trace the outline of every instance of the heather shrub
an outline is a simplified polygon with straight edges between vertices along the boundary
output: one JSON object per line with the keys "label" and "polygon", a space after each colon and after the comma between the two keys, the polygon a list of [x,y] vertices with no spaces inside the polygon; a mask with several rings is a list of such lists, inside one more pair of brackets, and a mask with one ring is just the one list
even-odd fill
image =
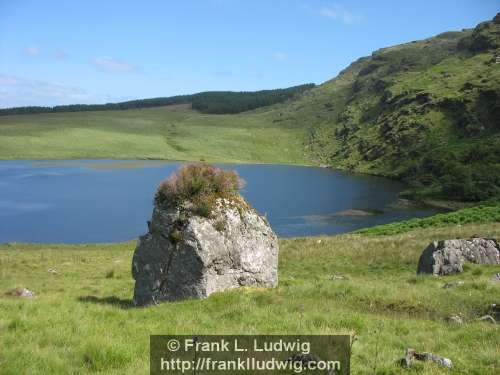
{"label": "heather shrub", "polygon": [[243,187],[244,182],[235,171],[228,171],[208,165],[199,163],[201,164],[190,164],[182,167],[168,178],[160,183],[158,190],[155,197],[155,203],[171,206],[175,206],[182,203],[193,213],[202,216],[209,217],[217,198],[235,198],[239,196],[238,190]]}

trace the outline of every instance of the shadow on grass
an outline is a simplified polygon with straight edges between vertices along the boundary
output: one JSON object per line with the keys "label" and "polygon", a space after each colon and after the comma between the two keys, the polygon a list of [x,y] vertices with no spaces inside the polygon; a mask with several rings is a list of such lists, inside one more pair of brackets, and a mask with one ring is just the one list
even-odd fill
{"label": "shadow on grass", "polygon": [[122,309],[129,309],[135,307],[131,299],[121,299],[115,296],[104,297],[88,296],[81,296],[77,298],[81,302],[98,304],[109,305],[121,308]]}

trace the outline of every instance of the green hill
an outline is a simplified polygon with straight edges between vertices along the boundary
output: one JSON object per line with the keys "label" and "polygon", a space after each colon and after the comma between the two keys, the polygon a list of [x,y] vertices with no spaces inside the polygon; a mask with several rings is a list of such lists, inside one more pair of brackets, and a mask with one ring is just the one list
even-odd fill
{"label": "green hill", "polygon": [[301,99],[282,107],[274,119],[283,123],[302,123],[308,126],[307,148],[317,162],[338,168],[387,176],[408,181],[412,189],[407,194],[416,197],[430,197],[477,201],[500,195],[500,13],[492,21],[482,23],[472,30],[444,33],[432,38],[378,50],[370,56],[357,60],[335,78],[304,94]]}
{"label": "green hill", "polygon": [[247,163],[282,163],[307,164],[303,149],[304,129],[290,125],[274,123],[269,119],[269,111],[227,115],[204,114],[191,110],[189,104],[153,108],[116,111],[93,111],[23,115],[0,116],[0,159],[152,159]]}

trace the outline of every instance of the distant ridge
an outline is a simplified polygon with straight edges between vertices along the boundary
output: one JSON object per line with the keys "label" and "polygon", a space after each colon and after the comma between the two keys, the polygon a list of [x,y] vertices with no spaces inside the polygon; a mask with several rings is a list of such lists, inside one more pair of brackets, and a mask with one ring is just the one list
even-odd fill
{"label": "distant ridge", "polygon": [[202,92],[189,95],[183,95],[126,101],[117,103],[97,104],[85,104],[63,105],[50,107],[36,106],[14,107],[12,108],[0,109],[0,115],[9,115],[30,114],[93,111],[121,110],[147,108],[165,106],[179,104],[191,104],[193,109],[197,110],[204,113],[223,114],[228,113],[238,113],[274,104],[283,102],[305,91],[315,87],[315,84],[310,83],[282,89],[264,90],[249,92],[217,91]]}

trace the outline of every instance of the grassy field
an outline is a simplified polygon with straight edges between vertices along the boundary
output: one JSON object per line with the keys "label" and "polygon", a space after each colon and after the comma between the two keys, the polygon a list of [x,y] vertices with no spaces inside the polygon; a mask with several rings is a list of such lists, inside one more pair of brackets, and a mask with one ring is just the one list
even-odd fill
{"label": "grassy field", "polygon": [[[149,334],[263,334],[267,333],[316,334],[350,333],[358,335],[358,341],[354,344],[352,364],[354,374],[387,374],[408,373],[395,364],[407,347],[433,352],[451,359],[455,365],[454,374],[498,374],[500,370],[500,326],[474,320],[484,313],[489,304],[500,302],[500,283],[492,281],[492,275],[500,270],[500,266],[470,265],[463,274],[444,278],[416,277],[416,263],[421,252],[431,240],[478,235],[500,237],[500,223],[489,223],[420,230],[389,236],[348,235],[285,240],[281,241],[279,287],[273,290],[243,289],[214,294],[206,300],[186,301],[139,309],[130,307],[133,285],[130,269],[134,243],[71,246],[67,245],[33,245],[13,244],[0,246],[0,373],[5,374],[58,374],[79,373],[148,374]],[[15,287],[25,287],[38,293],[38,299],[22,300],[5,296],[4,292]],[[417,363],[411,373],[428,374],[447,374],[451,372],[431,363]],[[444,319],[451,314],[462,314],[466,323],[462,325],[449,324]],[[466,284],[443,290],[443,283],[459,279]],[[332,274],[344,275],[346,280],[332,280]],[[51,268],[56,269],[56,274],[47,272]]]}
{"label": "grassy field", "polygon": [[0,118],[0,159],[159,159],[219,162],[238,162],[307,164],[302,143],[304,138],[303,129],[297,126],[284,126],[273,122],[266,111],[250,112],[239,115],[214,115],[202,114],[191,110],[188,105],[177,105],[165,107],[133,110],[2,116]]}

